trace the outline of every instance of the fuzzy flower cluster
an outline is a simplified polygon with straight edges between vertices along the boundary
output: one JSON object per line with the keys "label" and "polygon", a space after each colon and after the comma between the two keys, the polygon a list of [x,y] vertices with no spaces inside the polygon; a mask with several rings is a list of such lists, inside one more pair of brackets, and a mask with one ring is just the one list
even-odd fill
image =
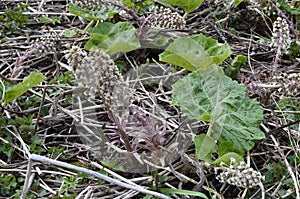
{"label": "fuzzy flower cluster", "polygon": [[54,51],[56,48],[57,50],[57,44],[60,40],[60,35],[53,31],[48,31],[46,34],[39,38],[33,41],[32,48],[33,53],[37,56],[39,56],[46,53]]}
{"label": "fuzzy flower cluster", "polygon": [[75,0],[73,1],[74,5],[78,6],[86,10],[90,10],[93,11],[101,9],[104,5],[107,9],[110,6],[112,6],[110,2],[109,4],[109,1],[101,0]]}
{"label": "fuzzy flower cluster", "polygon": [[276,83],[277,85],[278,83],[282,86],[276,91],[281,92],[282,96],[289,97],[300,97],[300,73],[293,73],[289,74],[285,73],[283,73],[278,76],[274,76],[273,79]]}
{"label": "fuzzy flower cluster", "polygon": [[74,5],[75,5],[87,10],[96,10],[98,7],[99,9],[102,3],[100,0],[75,0],[73,1]]}
{"label": "fuzzy flower cluster", "polygon": [[170,8],[166,8],[161,6],[155,6],[150,10],[151,14],[147,17],[147,21],[149,22],[151,27],[155,28],[168,29],[181,29],[185,26],[186,22],[183,17],[176,12],[173,12]]}
{"label": "fuzzy flower cluster", "polygon": [[280,18],[282,17],[277,17],[277,20],[274,22],[273,27],[272,39],[271,43],[271,47],[275,47],[280,49],[284,51],[286,51],[289,49],[291,42],[289,27],[285,19]]}
{"label": "fuzzy flower cluster", "polygon": [[248,1],[250,5],[250,9],[254,10],[255,9],[259,9],[267,15],[269,16],[276,15],[276,9],[273,8],[278,7],[280,7],[279,3],[275,0],[264,1],[256,0],[248,0]]}
{"label": "fuzzy flower cluster", "polygon": [[112,95],[115,87],[123,83],[124,82],[123,77],[120,73],[117,67],[113,61],[107,53],[102,50],[96,49],[95,48],[91,49],[89,53],[74,45],[68,52],[65,56],[67,60],[69,65],[73,67],[75,71],[75,75],[80,81],[78,86],[88,87],[88,93],[92,96],[98,92],[103,102],[110,103],[112,99]]}
{"label": "fuzzy flower cluster", "polygon": [[222,183],[227,183],[236,186],[246,188],[246,187],[250,187],[250,188],[258,185],[264,178],[259,171],[256,171],[252,168],[248,166],[245,162],[241,162],[239,163],[233,158],[231,158],[229,166],[225,165],[221,165],[221,167],[215,168],[215,172],[217,176],[216,178]]}

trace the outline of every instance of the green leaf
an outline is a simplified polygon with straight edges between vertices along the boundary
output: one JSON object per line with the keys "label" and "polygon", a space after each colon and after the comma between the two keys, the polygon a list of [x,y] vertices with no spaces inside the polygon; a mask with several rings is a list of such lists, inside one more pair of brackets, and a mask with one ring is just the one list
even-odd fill
{"label": "green leaf", "polygon": [[235,0],[234,3],[235,6],[237,7],[240,3],[244,2],[244,0]]}
{"label": "green leaf", "polygon": [[4,105],[12,101],[20,96],[26,92],[33,87],[34,87],[40,84],[46,77],[42,74],[34,72],[31,72],[29,76],[24,78],[23,82],[20,83],[15,86],[7,91],[5,94],[4,101]]}
{"label": "green leaf", "polygon": [[[300,9],[299,5],[297,8],[295,5],[295,8],[292,8],[286,1],[282,0],[279,0],[277,1],[280,6],[281,9],[286,11],[294,15],[300,15]],[[297,4],[296,2],[295,4]]]}
{"label": "green leaf", "polygon": [[35,127],[34,125],[21,125],[20,128],[22,131],[23,132],[29,132],[34,131]]}
{"label": "green leaf", "polygon": [[188,195],[202,197],[200,198],[208,199],[208,197],[204,194],[200,192],[186,190],[182,190],[169,188],[159,188],[158,190],[162,193],[167,195],[174,194]]}
{"label": "green leaf", "polygon": [[229,77],[230,77],[235,80],[237,79],[237,76],[241,68],[245,63],[247,59],[246,56],[241,55],[237,55],[230,65],[225,69],[225,74]]}
{"label": "green leaf", "polygon": [[226,153],[233,152],[238,154],[242,156],[244,154],[238,149],[237,149],[233,143],[229,141],[225,141],[227,142],[222,142],[219,147],[218,150],[218,155],[221,156],[225,155]]}
{"label": "green leaf", "polygon": [[229,166],[230,164],[230,159],[233,158],[235,159],[237,163],[244,162],[243,157],[238,154],[233,152],[228,152],[230,153],[227,153],[223,155],[217,159],[211,164],[216,165],[221,165],[219,164],[224,163]]}
{"label": "green leaf", "polygon": [[170,34],[169,35],[163,32],[161,29],[152,28],[150,29],[144,29],[141,34],[142,34],[140,41],[143,48],[166,49],[170,42],[174,40],[174,35]]}
{"label": "green leaf", "polygon": [[204,134],[201,134],[194,137],[193,141],[195,144],[196,153],[196,157],[201,160],[203,160],[209,163],[213,162],[212,157],[211,158],[212,154],[213,153],[217,151],[215,140],[213,138],[208,136]]}
{"label": "green leaf", "polygon": [[247,95],[247,90],[245,86],[241,85],[224,75],[223,69],[215,65],[195,71],[186,77],[180,80],[173,85],[173,102],[180,107],[185,114],[192,119],[204,120],[205,122],[209,118],[210,125],[208,135],[213,135],[213,137],[221,143],[225,141],[231,141],[240,150],[244,152],[250,150],[254,145],[254,141],[266,138],[259,128],[263,117],[263,109],[256,100],[249,99]]}
{"label": "green leaf", "polygon": [[101,163],[102,164],[106,167],[107,167],[115,171],[124,171],[124,169],[121,165],[117,165],[116,162],[116,160],[102,160]]}
{"label": "green leaf", "polygon": [[295,57],[300,57],[300,44],[299,44],[295,41],[293,41],[290,46],[291,52],[290,54],[294,56]]}
{"label": "green leaf", "polygon": [[43,141],[43,138],[37,135],[33,135],[31,138],[32,143],[41,145]]}
{"label": "green leaf", "polygon": [[[277,117],[282,118],[288,123],[292,123],[300,119],[300,114],[296,112],[300,110],[300,104],[299,100],[291,98],[284,98],[279,100],[275,108],[275,110],[278,110]],[[298,123],[293,125],[291,125],[290,128],[297,131],[299,127]],[[292,113],[284,112],[279,112],[282,111],[289,111]]]}
{"label": "green leaf", "polygon": [[215,64],[219,65],[227,58],[231,55],[231,49],[227,46],[223,46],[219,45],[217,41],[213,39],[208,38],[201,34],[195,35],[190,37],[184,38],[179,38],[169,45],[167,49],[159,56],[161,61],[180,66],[190,71],[193,71],[200,68],[204,68],[211,65],[211,64]]}
{"label": "green leaf", "polygon": [[186,13],[190,13],[192,11],[196,9],[202,4],[204,0],[159,0],[159,2],[168,4],[168,5],[181,7],[181,8],[185,10]]}
{"label": "green leaf", "polygon": [[111,5],[103,4],[95,10],[88,10],[75,5],[71,3],[69,3],[69,12],[77,16],[79,16],[87,20],[95,21],[102,20],[106,20],[112,17],[119,12],[119,9],[116,7]]}
{"label": "green leaf", "polygon": [[56,23],[60,24],[61,22],[61,18],[55,17],[55,16],[50,18],[45,16],[43,17],[38,18],[39,20],[47,24],[51,24],[55,25]]}
{"label": "green leaf", "polygon": [[89,50],[94,47],[100,48],[104,49],[108,51],[108,54],[113,55],[119,52],[127,52],[140,48],[140,44],[138,39],[135,34],[136,30],[130,23],[126,22],[120,22],[115,24],[107,22],[103,22],[94,28],[87,32],[91,35],[91,39],[86,43],[85,48],[87,50]]}
{"label": "green leaf", "polygon": [[76,36],[77,32],[76,30],[66,29],[68,30],[64,30],[64,32],[63,32],[65,37],[69,37],[68,38]]}

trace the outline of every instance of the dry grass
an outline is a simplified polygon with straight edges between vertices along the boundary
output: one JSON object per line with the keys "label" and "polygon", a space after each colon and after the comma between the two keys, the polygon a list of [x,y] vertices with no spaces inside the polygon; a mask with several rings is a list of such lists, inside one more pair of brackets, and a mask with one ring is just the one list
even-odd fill
{"label": "dry grass", "polygon": [[[5,24],[0,24],[0,28],[6,31],[4,36],[8,41],[0,43],[0,82],[8,87],[19,82],[32,71],[43,73],[47,78],[42,85],[32,89],[23,96],[1,108],[2,129],[0,133],[0,175],[0,198],[19,197],[26,174],[27,165],[31,152],[66,163],[102,173],[115,179],[113,184],[58,165],[51,165],[41,161],[33,161],[28,198],[141,198],[145,196],[145,189],[164,187],[200,191],[209,196],[215,195],[219,198],[261,198],[263,194],[267,198],[300,198],[299,189],[300,139],[299,110],[276,108],[283,94],[267,86],[270,82],[277,51],[272,50],[266,40],[271,39],[272,23],[275,19],[264,14],[259,10],[251,9],[246,4],[238,8],[225,8],[223,3],[217,4],[206,2],[198,9],[188,15],[187,24],[184,30],[178,32],[183,35],[203,33],[231,47],[234,55],[222,64],[225,69],[234,56],[241,54],[247,56],[247,65],[240,70],[238,81],[248,86],[250,97],[258,100],[264,108],[264,120],[261,127],[267,138],[258,143],[247,155],[246,159],[251,166],[266,176],[266,180],[261,187],[245,189],[219,183],[215,178],[213,171],[203,163],[193,160],[194,148],[189,146],[185,157],[172,160],[166,167],[151,165],[158,168],[157,172],[132,173],[119,171],[101,164],[101,159],[93,153],[96,149],[89,143],[82,140],[82,135],[78,134],[77,121],[88,132],[85,136],[90,136],[105,124],[107,133],[112,133],[117,127],[108,122],[108,118],[103,106],[99,103],[86,106],[86,99],[80,102],[78,107],[72,106],[72,94],[76,88],[73,76],[67,73],[66,61],[64,57],[67,46],[77,45],[82,47],[89,37],[85,34],[75,37],[68,38],[63,35],[65,30],[83,31],[87,26],[88,22],[68,13],[67,0],[38,1],[34,0],[2,0],[0,4],[0,13],[3,17],[5,11],[14,9],[20,2],[29,4],[22,16],[30,20],[11,28],[4,28]],[[145,52],[131,52],[119,57],[127,66],[122,69],[137,72],[146,61],[147,55],[153,57],[149,66],[162,69],[159,75],[147,71],[130,82],[137,90],[134,97],[138,98],[136,105],[157,122],[164,125],[167,140],[173,138],[183,124],[181,112],[171,105],[171,88],[164,84],[170,79],[175,79],[187,73],[183,71],[168,71],[166,65],[157,61],[157,51],[149,49]],[[276,72],[299,73],[299,60],[294,56],[283,56],[276,64]],[[31,130],[24,130],[17,118],[27,118],[33,116],[30,122]],[[61,21],[54,24],[44,23],[39,17],[57,17]],[[48,42],[45,49],[40,53],[36,47],[41,41]],[[200,121],[192,124],[199,129],[205,130],[208,126]],[[121,162],[129,160],[122,156],[117,155],[113,157]],[[50,34],[57,35],[57,39],[49,41],[45,39]],[[295,40],[300,39],[296,31],[291,33]],[[174,195],[173,198],[194,198],[188,196]],[[155,83],[145,86],[151,79]],[[137,188],[130,190],[130,185]],[[286,18],[293,19],[288,14]],[[294,28],[298,27],[295,21]],[[112,141],[115,135],[111,134]],[[124,184],[115,184],[116,181]]]}

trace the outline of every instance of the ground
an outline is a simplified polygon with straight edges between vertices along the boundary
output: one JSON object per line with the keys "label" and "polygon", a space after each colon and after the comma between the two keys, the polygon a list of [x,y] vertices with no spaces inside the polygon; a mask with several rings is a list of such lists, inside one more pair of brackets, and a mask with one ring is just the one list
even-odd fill
{"label": "ground", "polygon": [[[59,162],[55,163],[33,158],[27,198],[155,198],[157,193],[168,195],[173,198],[254,198],[300,198],[299,183],[300,120],[299,87],[300,46],[299,1],[205,1],[192,9],[167,1],[139,1],[129,0],[123,5],[118,1],[101,0],[101,6],[105,7],[101,16],[104,20],[91,20],[90,13],[80,13],[75,5],[86,6],[91,10],[97,1],[73,1],[75,7],[70,13],[70,2],[66,0],[20,0],[16,1],[2,0],[0,4],[0,67],[1,109],[0,152],[0,198],[20,198],[24,188],[24,181],[30,177],[27,171],[30,154],[36,154]],[[229,52],[217,46],[227,46],[231,53],[223,60],[211,66],[226,72],[215,73],[221,82],[232,85],[233,90],[245,90],[245,96],[235,96],[246,101],[236,103],[252,105],[256,110],[240,105],[246,109],[244,114],[240,108],[233,107],[231,114],[240,111],[238,124],[248,128],[251,148],[240,149],[235,142],[223,142],[221,135],[219,140],[207,138],[206,142],[212,143],[205,157],[200,155],[192,140],[194,136],[198,138],[206,134],[216,137],[217,128],[211,133],[212,119],[188,119],[192,113],[186,113],[179,95],[184,92],[189,93],[189,88],[180,89],[177,82],[199,68],[182,68],[182,64],[172,63],[176,58],[166,61],[164,51],[174,40],[202,34],[198,38],[209,38],[218,42],[214,56],[222,55]],[[93,46],[101,46],[97,36],[93,36],[91,28],[100,27],[103,21],[113,24],[126,24],[115,29],[107,23],[101,36],[107,36],[106,51],[94,50]],[[248,179],[246,186],[236,186],[237,182],[229,182],[226,176],[220,179],[222,174],[232,175],[242,182],[245,170],[256,176],[259,181],[252,187]],[[231,161],[228,165],[214,163],[221,155],[221,147],[235,157],[245,160],[246,168]],[[114,179],[123,185],[63,166],[61,162],[99,172]],[[148,8],[154,5],[169,7],[173,22],[161,14],[163,10],[154,11]],[[139,165],[134,152],[143,160],[152,161],[151,171]],[[207,89],[204,81],[201,91],[208,95],[208,99],[212,99],[213,94],[207,94],[219,86],[213,84]],[[112,148],[102,144],[104,139],[108,139],[121,153],[105,153]],[[239,65],[234,65],[233,60],[242,54],[246,60]],[[116,31],[121,31],[126,25],[127,33],[121,36],[109,37]],[[185,49],[185,43],[176,47],[178,51]],[[136,48],[135,36],[142,45]],[[113,43],[119,39],[127,44]],[[199,77],[207,71],[202,68]],[[126,151],[131,151],[129,155],[122,155]],[[115,13],[111,9],[122,9]],[[175,189],[189,191],[174,192]],[[13,86],[21,84],[22,89]],[[231,90],[228,95],[236,92]]]}

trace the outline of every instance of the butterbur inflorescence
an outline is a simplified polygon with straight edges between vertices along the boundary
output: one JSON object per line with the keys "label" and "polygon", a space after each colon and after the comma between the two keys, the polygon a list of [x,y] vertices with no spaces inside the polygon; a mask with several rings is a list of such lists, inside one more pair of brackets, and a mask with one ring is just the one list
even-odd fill
{"label": "butterbur inflorescence", "polygon": [[56,48],[57,50],[57,45],[60,40],[60,38],[59,34],[53,31],[50,30],[46,32],[46,34],[37,39],[32,42],[32,47],[31,51],[37,56],[39,56],[45,53],[53,52]]}
{"label": "butterbur inflorescence", "polygon": [[160,126],[152,120],[153,118],[148,117],[143,111],[136,109],[133,108],[134,111],[130,119],[133,123],[135,128],[131,129],[134,131],[128,133],[137,139],[133,142],[137,142],[134,144],[136,145],[140,142],[145,142],[145,148],[146,148],[151,151],[156,151],[161,148],[160,147],[164,145],[164,142],[167,140],[163,137],[166,133],[166,126],[164,125]]}
{"label": "butterbur inflorescence", "polygon": [[78,6],[86,10],[90,10],[93,11],[98,10],[102,8],[104,7],[102,6],[111,6],[111,4],[109,2],[100,0],[75,0],[73,1],[74,5]]}
{"label": "butterbur inflorescence", "polygon": [[284,52],[285,52],[289,49],[291,42],[289,27],[285,19],[280,18],[282,17],[277,17],[277,20],[274,22],[273,27],[272,39],[271,43],[271,47],[274,47],[283,51]]}
{"label": "butterbur inflorescence", "polygon": [[250,7],[248,7],[252,10],[259,9],[267,15],[269,16],[276,15],[276,11],[275,7],[280,7],[280,5],[277,1],[277,0],[262,1],[260,0],[248,0]]}
{"label": "butterbur inflorescence", "polygon": [[278,83],[282,86],[277,90],[283,97],[294,97],[292,98],[299,97],[300,95],[300,73],[294,73],[286,74],[288,73],[283,73],[281,74],[273,77],[273,79],[277,85]]}
{"label": "butterbur inflorescence", "polygon": [[[216,178],[222,183],[227,183],[236,186],[245,188],[248,187],[250,188],[259,185],[264,178],[259,171],[256,171],[252,168],[248,166],[245,162],[242,162],[238,163],[234,158],[230,158],[230,165],[222,165],[221,163],[220,167],[216,167],[215,169],[215,173],[218,174]],[[218,172],[221,171],[220,173]]]}
{"label": "butterbur inflorescence", "polygon": [[79,86],[88,87],[88,94],[92,96],[99,92],[102,101],[106,103],[110,104],[115,86],[118,86],[124,83],[123,77],[120,73],[117,67],[113,61],[110,57],[105,51],[93,48],[89,53],[76,46],[73,46],[66,55],[67,60],[69,65],[73,67],[75,71],[75,75],[79,80]]}
{"label": "butterbur inflorescence", "polygon": [[185,26],[186,22],[183,17],[176,12],[173,12],[170,8],[166,8],[161,6],[155,6],[149,11],[151,12],[147,18],[147,20],[150,24],[150,26],[154,28],[169,29],[181,29]]}

